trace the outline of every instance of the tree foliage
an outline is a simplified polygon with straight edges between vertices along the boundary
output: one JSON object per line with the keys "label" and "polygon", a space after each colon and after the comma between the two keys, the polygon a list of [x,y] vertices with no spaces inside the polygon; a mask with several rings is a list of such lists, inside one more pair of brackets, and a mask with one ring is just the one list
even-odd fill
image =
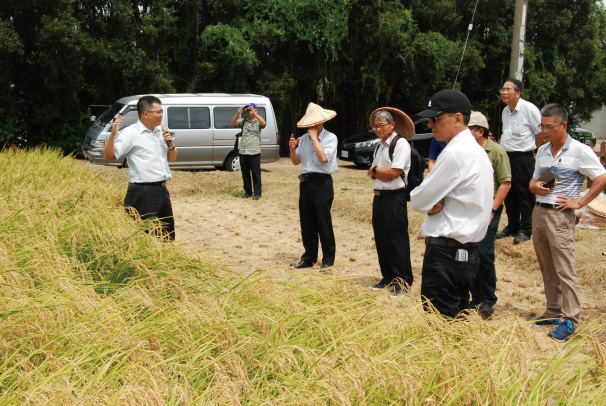
{"label": "tree foliage", "polygon": [[[284,144],[309,100],[336,110],[339,115],[328,126],[341,137],[367,129],[367,115],[379,105],[394,105],[410,113],[423,109],[434,91],[455,86],[465,92],[477,108],[488,114],[493,128],[499,129],[501,105],[498,90],[509,72],[514,0],[479,1],[463,60],[461,60],[468,28],[476,2],[458,0],[105,0],[0,0],[0,143],[15,141],[61,146],[66,152],[75,150],[90,122],[85,115],[89,104],[108,104],[125,95],[171,92],[239,92],[265,94],[274,103]],[[606,13],[599,0],[533,0],[529,5],[526,52],[524,97],[540,106],[548,102],[560,102],[570,109],[574,120],[586,120],[606,102],[606,69]]]}

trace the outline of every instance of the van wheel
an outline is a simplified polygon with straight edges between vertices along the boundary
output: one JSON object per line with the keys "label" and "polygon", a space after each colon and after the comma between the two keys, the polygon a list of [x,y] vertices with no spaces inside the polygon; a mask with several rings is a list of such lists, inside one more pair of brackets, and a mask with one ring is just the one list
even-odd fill
{"label": "van wheel", "polygon": [[240,165],[240,158],[238,153],[234,151],[232,151],[228,156],[225,161],[225,169],[230,172],[238,172],[241,170]]}

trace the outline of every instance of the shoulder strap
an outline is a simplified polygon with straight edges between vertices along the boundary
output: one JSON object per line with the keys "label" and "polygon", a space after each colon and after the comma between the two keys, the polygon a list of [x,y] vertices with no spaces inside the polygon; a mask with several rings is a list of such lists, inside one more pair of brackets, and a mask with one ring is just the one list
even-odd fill
{"label": "shoulder strap", "polygon": [[388,151],[389,159],[392,160],[393,160],[393,156],[397,142],[402,138],[405,138],[398,134],[396,134],[389,147]]}

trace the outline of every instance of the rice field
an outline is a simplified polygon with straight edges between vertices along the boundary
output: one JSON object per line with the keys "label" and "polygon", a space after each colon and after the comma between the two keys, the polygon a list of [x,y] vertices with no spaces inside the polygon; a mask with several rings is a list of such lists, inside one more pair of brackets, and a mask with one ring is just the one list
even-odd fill
{"label": "rice field", "polygon": [[606,404],[606,346],[603,340],[606,318],[597,318],[565,344],[558,344],[555,351],[539,342],[533,326],[523,321],[491,326],[473,315],[462,321],[447,321],[437,314],[425,314],[417,296],[395,301],[383,296],[373,296],[347,280],[321,275],[285,281],[275,280],[260,270],[243,275],[200,257],[178,244],[161,241],[144,232],[157,226],[154,222],[137,223],[122,210],[122,192],[103,177],[50,149],[0,152],[0,405],[19,404],[82,405],[115,404],[135,405],[232,404],[334,404],[489,405],[516,404]]}

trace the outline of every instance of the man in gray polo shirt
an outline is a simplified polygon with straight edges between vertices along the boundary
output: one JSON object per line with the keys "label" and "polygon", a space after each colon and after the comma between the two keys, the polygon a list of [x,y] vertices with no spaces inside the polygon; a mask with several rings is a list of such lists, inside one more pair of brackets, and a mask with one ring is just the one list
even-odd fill
{"label": "man in gray polo shirt", "polygon": [[[535,170],[529,186],[532,193],[537,196],[532,223],[532,239],[544,282],[544,290],[546,298],[546,311],[533,321],[538,325],[551,325],[558,326],[548,334],[556,340],[566,340],[574,331],[578,323],[581,308],[578,289],[578,281],[575,267],[574,246],[575,210],[580,208],[591,202],[606,186],[606,171],[591,148],[573,139],[567,133],[567,110],[556,104],[549,104],[542,108],[541,127],[547,143],[538,150]],[[580,194],[585,176],[593,180],[592,186],[580,200],[576,200]]]}

